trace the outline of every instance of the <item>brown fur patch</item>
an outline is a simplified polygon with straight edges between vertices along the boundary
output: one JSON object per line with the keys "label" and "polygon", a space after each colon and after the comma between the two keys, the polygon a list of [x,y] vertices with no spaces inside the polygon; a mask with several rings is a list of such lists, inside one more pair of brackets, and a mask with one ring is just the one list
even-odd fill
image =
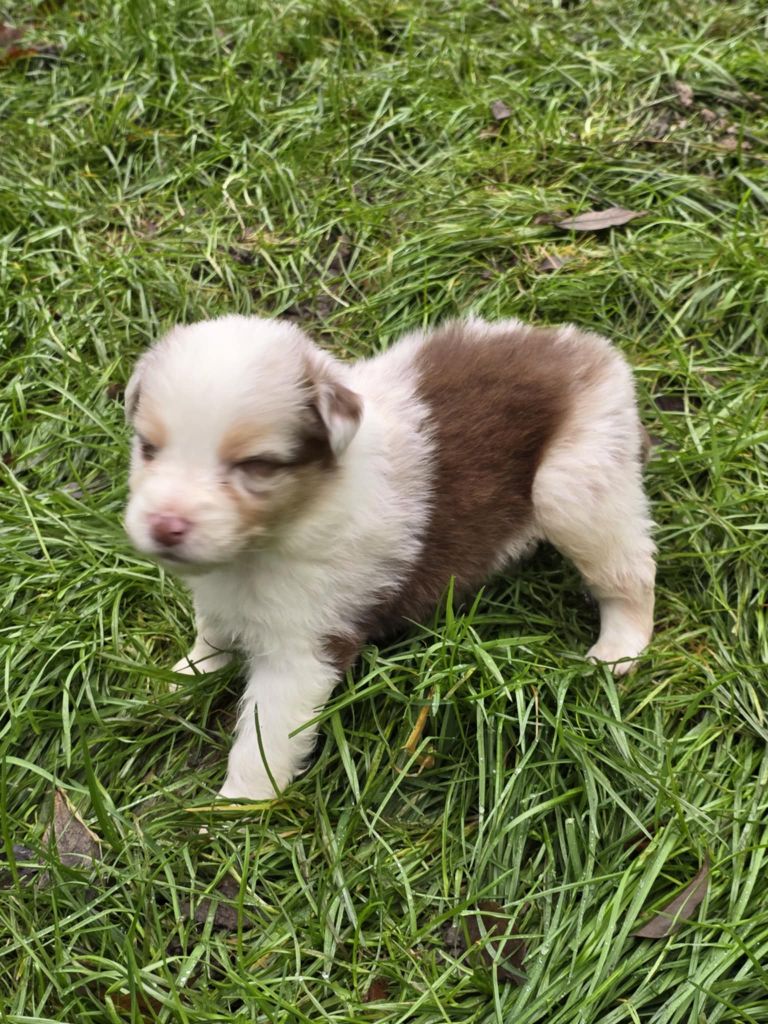
{"label": "brown fur patch", "polygon": [[364,640],[358,635],[339,635],[325,637],[322,644],[322,657],[329,662],[340,672],[346,672],[354,663],[359,653]]}
{"label": "brown fur patch", "polygon": [[302,467],[314,464],[328,468],[335,461],[330,447],[327,430],[317,410],[310,403],[305,411],[298,429],[294,446],[291,454],[283,458],[277,456],[268,449],[264,449],[264,438],[266,431],[260,429],[257,423],[248,420],[240,422],[229,428],[219,444],[218,454],[221,461],[226,464],[230,464],[264,455],[278,466],[282,465],[286,468]]}
{"label": "brown fur patch", "polygon": [[260,454],[263,436],[267,431],[260,430],[257,424],[249,420],[245,420],[234,424],[228,429],[219,443],[218,454],[221,461],[226,464],[237,462]]}
{"label": "brown fur patch", "polygon": [[145,396],[139,396],[138,400],[133,405],[133,425],[136,432],[140,437],[159,449],[167,443],[167,431],[164,423],[159,413]]}
{"label": "brown fur patch", "polygon": [[421,556],[394,595],[369,615],[365,633],[379,636],[409,619],[419,620],[431,613],[454,576],[459,594],[480,586],[497,567],[506,549],[532,525],[532,484],[544,450],[564,423],[570,405],[571,381],[584,374],[584,351],[558,342],[558,329],[513,329],[504,335],[455,322],[435,331],[415,357],[420,396],[428,407],[435,444],[432,507]]}

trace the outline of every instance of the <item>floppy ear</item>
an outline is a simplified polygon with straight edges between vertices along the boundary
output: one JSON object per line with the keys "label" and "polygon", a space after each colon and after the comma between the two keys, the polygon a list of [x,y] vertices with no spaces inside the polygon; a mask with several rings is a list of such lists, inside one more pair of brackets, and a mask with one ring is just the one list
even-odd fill
{"label": "floppy ear", "polygon": [[126,419],[130,424],[133,421],[140,398],[140,390],[141,380],[146,362],[146,356],[142,356],[138,361],[126,386],[124,400],[124,408]]}
{"label": "floppy ear", "polygon": [[338,378],[337,368],[332,361],[312,360],[308,369],[312,394],[311,405],[316,411],[326,431],[329,446],[334,456],[338,457],[345,451],[358,430],[363,414],[363,402],[361,397],[343,384]]}

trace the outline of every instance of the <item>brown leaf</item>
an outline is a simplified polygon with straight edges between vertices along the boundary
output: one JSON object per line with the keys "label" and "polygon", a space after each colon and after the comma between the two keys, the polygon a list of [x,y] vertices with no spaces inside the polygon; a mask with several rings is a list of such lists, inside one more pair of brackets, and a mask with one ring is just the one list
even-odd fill
{"label": "brown leaf", "polygon": [[544,257],[539,263],[536,268],[537,271],[543,273],[553,272],[562,268],[565,264],[566,260],[554,254]]}
{"label": "brown leaf", "polygon": [[634,937],[653,938],[665,938],[678,930],[682,922],[691,918],[696,909],[705,897],[708,889],[709,879],[709,863],[706,858],[701,868],[693,880],[668,904],[653,917],[644,926],[632,933]]}
{"label": "brown leaf", "polygon": [[490,108],[494,120],[499,121],[503,121],[511,117],[512,112],[503,100],[497,99],[491,103]]}
{"label": "brown leaf", "polygon": [[2,23],[0,26],[0,47],[7,48],[23,37],[24,30],[8,23]]}
{"label": "brown leaf", "polygon": [[657,408],[664,412],[684,412],[686,408],[686,404],[684,396],[679,394],[663,394],[654,396],[653,401]]}
{"label": "brown leaf", "polygon": [[675,82],[675,88],[679,102],[684,107],[689,108],[693,105],[694,97],[694,93],[691,86],[679,80]]}
{"label": "brown leaf", "polygon": [[550,212],[541,212],[534,217],[532,223],[537,226],[542,225],[554,225],[559,223],[563,218],[567,217],[567,211],[558,209]]}
{"label": "brown leaf", "polygon": [[511,937],[507,934],[514,931],[514,926],[498,901],[481,901],[474,910],[463,917],[459,927],[449,924],[443,928],[442,938],[447,951],[455,958],[467,950],[476,947],[482,967],[497,968],[498,980],[518,984],[525,982],[526,976],[522,968],[527,951],[524,941],[517,937]]}
{"label": "brown leaf", "polygon": [[718,147],[724,150],[731,152],[741,149],[744,150],[751,149],[751,144],[746,140],[740,140],[732,132],[717,140]]}
{"label": "brown leaf", "polygon": [[[107,998],[111,1000],[115,1008],[122,1013],[129,1014],[136,1010],[141,1014],[143,1010],[154,1015],[152,1019],[164,1009],[164,1004],[155,998],[140,992],[135,993],[135,1004],[128,993],[116,992],[110,993],[102,992],[101,997],[102,1001]],[[142,1015],[139,1019],[143,1021],[148,1019]]]}
{"label": "brown leaf", "polygon": [[372,982],[362,1000],[367,1003],[371,1002],[388,1001],[390,994],[390,989],[389,980],[380,976],[376,976]]}
{"label": "brown leaf", "polygon": [[96,859],[101,857],[101,840],[83,821],[63,791],[58,789],[54,793],[53,817],[46,827],[42,840],[43,846],[54,845],[58,853],[61,863],[71,867],[86,868]]}
{"label": "brown leaf", "polygon": [[159,230],[159,226],[154,220],[143,218],[137,222],[136,230],[138,235],[145,238],[150,238],[157,234]]}
{"label": "brown leaf", "polygon": [[[208,919],[213,903],[213,928],[231,932],[238,929],[238,909],[230,903],[235,902],[239,899],[240,885],[231,875],[227,875],[217,884],[214,895],[201,898],[195,906],[194,919],[199,924],[204,925]],[[181,914],[188,918],[190,910],[190,902],[187,898],[180,902]]]}
{"label": "brown leaf", "polygon": [[634,211],[619,207],[611,207],[604,210],[596,211],[590,211],[558,221],[557,225],[562,228],[578,231],[598,231],[625,224],[634,219],[646,215],[648,211]]}
{"label": "brown leaf", "polygon": [[254,254],[244,248],[235,246],[229,246],[228,251],[229,255],[239,264],[248,266],[253,264],[256,258]]}

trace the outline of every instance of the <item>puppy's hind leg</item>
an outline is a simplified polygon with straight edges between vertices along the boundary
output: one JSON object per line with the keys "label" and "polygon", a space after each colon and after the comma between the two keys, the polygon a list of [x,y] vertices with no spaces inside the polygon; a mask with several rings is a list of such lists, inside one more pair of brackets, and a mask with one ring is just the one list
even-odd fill
{"label": "puppy's hind leg", "polygon": [[613,664],[617,676],[630,671],[652,636],[653,623],[655,566],[651,521],[641,479],[641,466],[637,453],[638,425],[630,420],[626,446],[621,443],[621,429],[609,439],[597,437],[560,443],[546,456],[535,478],[533,491],[535,515],[541,534],[576,565],[599,603],[601,624],[599,638],[587,656]]}

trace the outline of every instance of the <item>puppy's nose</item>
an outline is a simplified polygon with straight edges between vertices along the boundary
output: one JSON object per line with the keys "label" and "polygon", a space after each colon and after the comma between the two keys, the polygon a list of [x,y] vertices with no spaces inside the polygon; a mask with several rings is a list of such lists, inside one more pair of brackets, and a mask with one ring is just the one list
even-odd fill
{"label": "puppy's nose", "polygon": [[191,527],[191,522],[186,518],[171,514],[151,514],[149,518],[149,531],[153,540],[166,547],[172,547],[181,543]]}

